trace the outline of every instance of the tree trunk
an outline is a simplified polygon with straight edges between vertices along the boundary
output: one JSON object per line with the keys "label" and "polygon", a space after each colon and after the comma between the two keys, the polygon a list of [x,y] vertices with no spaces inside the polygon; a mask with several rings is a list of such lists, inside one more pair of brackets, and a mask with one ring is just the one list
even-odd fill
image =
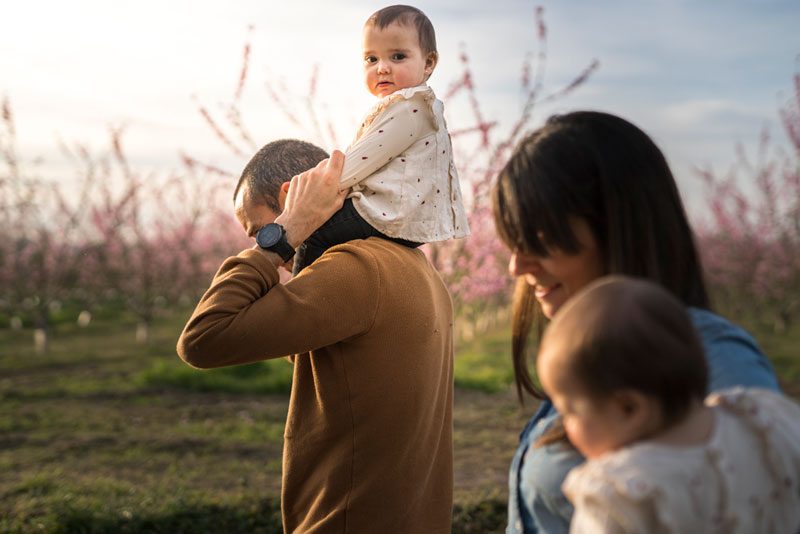
{"label": "tree trunk", "polygon": [[47,328],[36,328],[34,331],[34,343],[35,353],[40,354],[44,354],[48,352],[49,346],[49,333]]}
{"label": "tree trunk", "polygon": [[773,330],[775,333],[782,334],[786,332],[788,328],[789,324],[790,316],[785,310],[782,310],[777,313],[775,318],[773,322]]}
{"label": "tree trunk", "polygon": [[88,327],[91,322],[92,318],[91,312],[87,310],[82,310],[77,319],[77,323],[79,327],[84,328]]}
{"label": "tree trunk", "polygon": [[140,344],[145,344],[149,342],[150,336],[150,325],[148,321],[142,321],[137,322],[136,337],[136,342]]}
{"label": "tree trunk", "polygon": [[50,331],[49,319],[46,308],[40,307],[37,311],[34,322],[34,348],[36,354],[44,354],[49,351]]}

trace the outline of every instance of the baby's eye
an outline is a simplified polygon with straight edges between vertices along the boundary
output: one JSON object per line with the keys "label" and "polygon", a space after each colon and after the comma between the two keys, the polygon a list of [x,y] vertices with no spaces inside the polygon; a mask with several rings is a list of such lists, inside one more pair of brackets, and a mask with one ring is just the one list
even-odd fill
{"label": "baby's eye", "polygon": [[406,55],[402,53],[396,53],[391,56],[392,61],[393,60],[396,61],[400,61],[406,58]]}
{"label": "baby's eye", "polygon": [[366,56],[364,59],[365,63],[371,64],[376,62],[377,60],[378,59],[374,56]]}

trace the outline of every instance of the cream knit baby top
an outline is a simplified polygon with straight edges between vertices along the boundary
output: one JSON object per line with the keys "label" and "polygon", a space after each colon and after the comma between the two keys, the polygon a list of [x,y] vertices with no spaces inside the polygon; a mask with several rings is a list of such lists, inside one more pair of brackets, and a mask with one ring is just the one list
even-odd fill
{"label": "cream knit baby top", "polygon": [[671,446],[652,442],[642,442],[586,463],[572,470],[563,484],[563,491],[575,506],[570,532],[679,534],[690,533],[746,534],[759,533],[800,533],[800,406],[778,393],[766,390],[734,388],[713,394],[705,401],[714,411],[714,429],[707,443],[690,447]]}
{"label": "cream knit baby top", "polygon": [[366,116],[347,152],[341,181],[343,188],[352,188],[349,196],[359,214],[376,229],[389,236],[422,243],[441,241],[470,235],[462,199],[457,172],[453,162],[451,144],[443,114],[443,105],[426,84],[411,88],[400,90],[379,100]]}

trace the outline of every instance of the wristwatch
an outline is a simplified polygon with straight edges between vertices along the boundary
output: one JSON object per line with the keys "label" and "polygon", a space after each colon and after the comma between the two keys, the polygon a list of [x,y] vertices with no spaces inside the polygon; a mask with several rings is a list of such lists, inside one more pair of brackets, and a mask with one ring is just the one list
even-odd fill
{"label": "wristwatch", "polygon": [[286,238],[286,233],[284,227],[276,223],[269,223],[257,231],[256,238],[257,244],[262,248],[276,253],[286,262],[292,259],[295,254],[295,251],[288,242]]}

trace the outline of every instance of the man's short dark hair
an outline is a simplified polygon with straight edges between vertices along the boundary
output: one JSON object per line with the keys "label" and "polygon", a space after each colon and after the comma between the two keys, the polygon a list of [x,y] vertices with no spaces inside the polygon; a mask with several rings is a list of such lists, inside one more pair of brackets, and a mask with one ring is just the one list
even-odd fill
{"label": "man's short dark hair", "polygon": [[278,201],[278,197],[281,185],[296,175],[314,167],[322,160],[328,157],[327,153],[322,149],[310,143],[294,139],[284,139],[269,143],[260,149],[253,157],[243,171],[234,191],[234,202],[244,182],[248,185],[250,194],[262,201],[272,210],[277,213],[281,211]]}
{"label": "man's short dark hair", "polygon": [[391,5],[376,12],[367,19],[365,25],[372,24],[377,28],[382,30],[394,22],[415,27],[418,34],[420,48],[425,56],[427,56],[432,53],[438,56],[435,33],[432,23],[424,13],[417,8],[406,5]]}

